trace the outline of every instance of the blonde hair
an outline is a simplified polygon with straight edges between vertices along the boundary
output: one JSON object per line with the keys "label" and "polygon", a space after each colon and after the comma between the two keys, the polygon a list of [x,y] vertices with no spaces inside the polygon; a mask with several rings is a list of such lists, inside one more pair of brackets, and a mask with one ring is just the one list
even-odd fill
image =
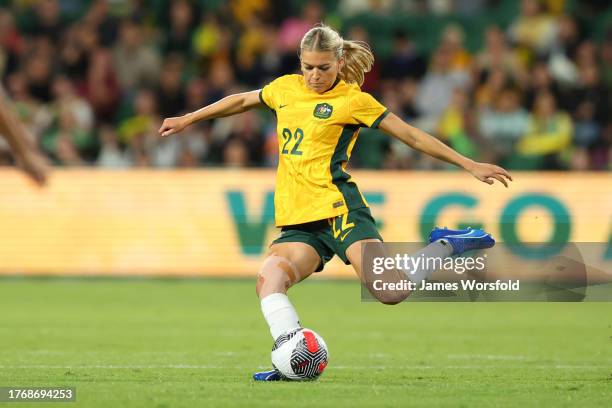
{"label": "blonde hair", "polygon": [[325,25],[321,24],[314,27],[307,32],[301,40],[300,49],[300,56],[302,51],[331,51],[337,59],[344,57],[345,63],[339,74],[341,79],[345,80],[348,83],[356,83],[361,86],[364,81],[364,74],[370,71],[374,62],[374,57],[368,44],[361,41],[344,40],[334,29]]}

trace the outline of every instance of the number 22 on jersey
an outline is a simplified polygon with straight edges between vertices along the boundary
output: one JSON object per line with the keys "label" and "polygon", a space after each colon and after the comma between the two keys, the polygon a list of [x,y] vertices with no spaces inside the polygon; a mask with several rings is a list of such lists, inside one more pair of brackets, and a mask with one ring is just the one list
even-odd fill
{"label": "number 22 on jersey", "polygon": [[[284,154],[296,155],[301,156],[303,152],[298,149],[304,137],[303,129],[298,128],[292,133],[288,128],[284,128],[282,132],[282,136],[284,141],[281,152]],[[291,150],[287,150],[290,148],[291,146]]]}

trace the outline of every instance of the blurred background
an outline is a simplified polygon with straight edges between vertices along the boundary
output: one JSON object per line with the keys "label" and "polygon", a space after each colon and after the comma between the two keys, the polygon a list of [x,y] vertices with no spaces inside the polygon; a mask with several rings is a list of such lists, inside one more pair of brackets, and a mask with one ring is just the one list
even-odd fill
{"label": "blurred background", "polygon": [[[475,160],[495,162],[513,171],[516,180],[511,189],[484,185],[453,167],[417,153],[377,130],[363,128],[349,164],[387,241],[420,241],[434,224],[452,226],[484,226],[503,241],[610,242],[612,135],[612,8],[607,0],[354,0],[326,1],[234,0],[91,0],[0,0],[0,76],[17,112],[54,168],[49,186],[38,190],[13,171],[0,169],[0,274],[241,274],[253,276],[268,244],[278,233],[273,227],[273,189],[278,147],[274,116],[265,108],[228,118],[198,123],[176,137],[160,139],[157,132],[163,118],[188,113],[232,93],[258,89],[276,77],[299,71],[297,51],[302,35],[319,21],[335,27],[345,38],[369,42],[377,59],[363,87],[396,114]],[[0,166],[14,163],[7,146],[0,138]],[[340,275],[349,273],[341,264],[329,267]]]}
{"label": "blurred background", "polygon": [[[274,78],[298,70],[297,48],[303,33],[320,21],[339,29],[345,38],[369,42],[377,60],[363,87],[394,112],[475,160],[494,161],[514,170],[610,170],[612,133],[610,90],[612,83],[612,8],[606,0],[342,0],[338,1],[220,0],[93,0],[18,0],[0,2],[0,76],[22,119],[26,122],[37,142],[54,165],[112,168],[141,167],[275,167],[278,145],[273,118],[265,109],[193,126],[181,137],[160,140],[156,135],[162,118],[184,114],[236,92],[258,89]],[[446,165],[417,154],[374,130],[363,130],[350,164],[354,168],[383,169],[441,169]],[[0,164],[12,162],[5,145],[0,145]]]}
{"label": "blurred background", "polygon": [[[362,129],[349,166],[386,242],[424,243],[433,226],[481,227],[492,233],[501,248],[515,248],[510,263],[522,280],[533,268],[531,260],[557,256],[557,250],[589,247],[587,300],[610,300],[610,284],[594,287],[593,269],[612,278],[612,122],[610,92],[612,84],[612,4],[605,0],[0,0],[0,78],[14,109],[51,166],[47,184],[39,187],[17,168],[5,142],[0,137],[0,385],[77,386],[79,407],[293,406],[540,406],[611,406],[612,302],[558,303],[584,299],[560,283],[535,294],[552,303],[411,303],[392,308],[362,300],[355,272],[336,258],[289,293],[304,323],[325,337],[333,359],[321,383],[258,388],[249,379],[253,370],[269,368],[270,339],[255,293],[255,281],[270,242],[280,233],[274,226],[274,191],[278,144],[273,114],[264,108],[223,119],[195,124],[177,136],[161,139],[156,132],[164,118],[192,111],[232,93],[258,89],[276,77],[298,71],[297,46],[303,34],[318,22],[330,24],[348,39],[368,41],[377,59],[363,86],[393,112],[473,159],[498,163],[508,168],[515,179],[509,188],[481,183],[465,172],[419,154],[377,130]],[[572,271],[570,262],[554,265],[562,278]],[[492,258],[492,268],[509,258]]]}

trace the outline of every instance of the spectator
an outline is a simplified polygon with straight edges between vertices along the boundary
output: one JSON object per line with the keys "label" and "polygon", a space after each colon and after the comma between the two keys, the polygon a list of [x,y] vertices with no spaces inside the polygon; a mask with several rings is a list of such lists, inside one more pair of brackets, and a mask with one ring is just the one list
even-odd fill
{"label": "spectator", "polygon": [[490,73],[495,70],[503,71],[508,76],[517,79],[522,78],[523,71],[515,54],[512,49],[508,46],[504,33],[496,26],[491,26],[487,28],[485,35],[485,48],[477,55],[476,60],[477,69],[481,73]]}
{"label": "spectator", "polygon": [[[219,162],[226,159],[225,155],[229,145],[240,143],[245,151],[246,158],[245,159],[247,164],[253,166],[263,162],[264,156],[264,136],[261,130],[261,123],[257,114],[252,111],[247,111],[236,117],[223,118],[215,122],[211,132],[211,137],[212,143],[210,157],[213,162]],[[235,145],[230,148],[235,148]]]}
{"label": "spectator", "polygon": [[549,51],[553,43],[556,26],[555,21],[551,16],[544,12],[542,5],[538,0],[521,0],[520,14],[511,25],[509,29],[510,38],[519,46],[526,47],[529,51],[533,51],[537,54],[544,54]]}
{"label": "spectator", "polygon": [[32,26],[29,31],[34,37],[46,37],[50,39],[55,43],[59,40],[59,36],[63,30],[64,24],[61,19],[60,8],[60,3],[56,0],[41,0],[36,2],[34,18],[32,22]]}
{"label": "spectator", "polygon": [[469,158],[476,159],[479,154],[479,150],[472,139],[477,131],[474,127],[474,118],[471,116],[469,96],[464,88],[455,88],[449,105],[442,115],[438,127],[438,134],[440,138],[450,145],[458,152]]}
{"label": "spectator", "polygon": [[129,144],[131,140],[141,134],[148,135],[155,135],[158,127],[160,120],[156,107],[156,103],[154,93],[147,89],[142,89],[137,92],[134,103],[135,109],[134,115],[121,122],[119,128],[119,135],[122,142]]}
{"label": "spectator", "polygon": [[181,57],[175,54],[168,58],[165,62],[160,75],[158,88],[156,92],[157,104],[160,115],[164,117],[169,117],[176,116],[184,112],[186,105],[184,88],[182,83],[183,67],[183,61]]}
{"label": "spectator", "polygon": [[15,26],[14,17],[8,10],[0,9],[0,77],[4,78],[8,74],[14,72],[17,68],[20,56],[23,54],[25,46],[26,45],[24,39]]}
{"label": "spectator", "polygon": [[133,165],[132,161],[128,154],[121,146],[118,139],[118,135],[112,127],[108,125],[103,125],[99,131],[99,138],[101,146],[99,154],[96,161],[96,166],[103,168],[126,168]]}
{"label": "spectator", "polygon": [[194,5],[186,0],[177,0],[171,2],[169,11],[170,21],[169,29],[164,38],[163,50],[164,54],[177,54],[187,58],[191,51],[191,44],[192,34],[195,27],[195,19],[193,18],[197,13]]}
{"label": "spectator", "polygon": [[109,14],[108,0],[94,0],[88,10],[84,18],[88,25],[94,27],[100,40],[100,45],[106,48],[111,48],[117,38],[118,24],[118,20]]}
{"label": "spectator", "polygon": [[[180,139],[182,147],[179,161],[179,165],[183,167],[192,167],[203,163],[209,151],[210,139],[210,124],[204,121],[193,124],[184,130]],[[189,82],[186,88],[187,89],[186,100],[187,104],[186,111],[194,111],[201,108],[206,105],[208,88],[206,81],[200,78],[196,78]]]}
{"label": "spectator", "polygon": [[587,100],[580,103],[575,111],[575,127],[573,140],[573,144],[577,147],[587,149],[593,146],[597,140],[601,132],[601,128],[599,124],[595,119],[595,104],[592,102]]}
{"label": "spectator", "polygon": [[525,105],[530,111],[533,108],[537,95],[544,93],[551,93],[556,100],[562,100],[562,93],[558,84],[554,80],[549,70],[548,65],[544,60],[535,64],[531,71],[529,80],[526,92]]}
{"label": "spectator", "polygon": [[379,0],[375,1],[367,0],[341,0],[338,7],[343,16],[350,17],[355,15],[368,13],[381,15],[382,16],[386,16],[395,9],[397,8],[398,4],[393,0]]}
{"label": "spectator", "polygon": [[574,61],[580,41],[580,35],[576,21],[571,16],[565,15],[560,17],[559,22],[559,29],[549,57],[549,69],[553,77],[557,82],[569,85],[573,85],[577,80],[577,68]]}
{"label": "spectator", "polygon": [[208,80],[209,80],[210,86],[208,97],[208,101],[211,102],[217,101],[227,95],[229,89],[235,86],[234,74],[231,66],[223,61],[217,61],[211,68]]}
{"label": "spectator", "polygon": [[38,53],[31,56],[26,62],[25,71],[30,94],[38,101],[44,103],[49,103],[52,99],[51,89],[52,75],[52,70],[50,57],[42,53]]}
{"label": "spectator", "polygon": [[558,29],[553,44],[553,51],[561,53],[571,60],[575,59],[577,50],[582,40],[582,36],[576,21],[571,15],[565,14],[558,19]]}
{"label": "spectator", "polygon": [[214,13],[206,11],[202,16],[200,24],[194,31],[192,43],[192,48],[195,55],[199,60],[202,69],[204,70],[208,69],[214,57],[222,47],[223,30],[219,23],[218,18]]}
{"label": "spectator", "polygon": [[161,62],[160,57],[155,48],[149,45],[144,42],[142,28],[137,24],[129,19],[125,19],[121,23],[119,31],[119,39],[113,49],[113,62],[117,73],[117,77],[121,86],[125,89],[135,89],[145,87],[153,87],[156,83],[158,79],[160,70],[159,69]]}
{"label": "spectator", "polygon": [[71,79],[79,89],[84,87],[89,66],[89,53],[84,47],[81,41],[82,37],[81,34],[83,26],[77,24],[67,28],[64,34],[62,43],[60,47],[59,56],[59,67],[61,72]]}
{"label": "spectator", "polygon": [[16,111],[31,134],[37,137],[36,143],[38,143],[40,137],[53,121],[53,117],[48,105],[44,104],[37,100],[31,95],[26,76],[22,73],[16,72],[7,79],[9,93]]}
{"label": "spectator", "polygon": [[43,137],[42,142],[42,148],[53,156],[57,164],[70,166],[75,165],[84,165],[86,160],[95,157],[95,140],[91,132],[85,129],[81,128],[76,120],[72,111],[64,106],[58,113],[56,120],[56,125],[48,130]]}
{"label": "spectator", "polygon": [[588,101],[592,105],[594,119],[602,125],[610,118],[610,93],[609,88],[602,84],[600,79],[599,68],[596,62],[586,62],[579,69],[578,85],[569,99],[569,105],[574,112],[578,106]]}
{"label": "spectator", "polygon": [[517,143],[517,153],[521,156],[522,162],[521,166],[530,169],[559,170],[564,168],[562,154],[565,153],[571,142],[572,132],[572,121],[569,115],[564,112],[557,111],[555,99],[551,93],[541,91],[536,98],[532,113],[529,117],[527,131]]}
{"label": "spectator", "polygon": [[237,137],[232,138],[228,139],[223,148],[223,166],[233,168],[245,167],[249,164],[248,157],[248,148],[243,140]]}
{"label": "spectator", "polygon": [[417,51],[416,45],[405,31],[396,31],[394,34],[391,55],[382,62],[383,67],[382,72],[384,78],[389,78],[398,80],[407,77],[416,79],[420,78],[424,75],[426,68],[425,58]]}
{"label": "spectator", "polygon": [[76,123],[77,127],[89,132],[92,131],[94,124],[94,117],[92,109],[88,102],[76,94],[74,87],[67,77],[63,76],[57,76],[53,83],[53,95],[57,111],[66,110],[70,111]]}
{"label": "spectator", "polygon": [[611,27],[607,34],[605,42],[602,46],[602,50],[601,54],[602,58],[601,65],[601,74],[603,82],[608,89],[612,89],[612,29]]}
{"label": "spectator", "polygon": [[456,71],[452,70],[451,61],[452,56],[449,50],[444,48],[439,48],[433,56],[431,66],[420,85],[416,99],[416,106],[422,117],[419,123],[419,127],[426,131],[432,131],[435,127],[438,121],[439,117],[449,104],[454,89],[468,86],[469,76],[463,71]]}
{"label": "spectator", "polygon": [[282,75],[281,67],[282,61],[282,56],[276,41],[278,37],[275,27],[271,25],[266,25],[264,28],[265,36],[268,40],[264,42],[264,48],[262,51],[260,59],[261,65],[261,77],[262,83],[266,83],[281,75]]}
{"label": "spectator", "polygon": [[256,1],[248,0],[235,0],[230,3],[230,7],[233,18],[236,22],[242,26],[246,26],[252,23],[253,18],[258,20],[260,16],[264,15],[269,11],[270,5],[270,0],[260,0]]}
{"label": "spectator", "polygon": [[495,68],[488,72],[485,72],[482,76],[482,81],[475,91],[476,105],[481,109],[491,107],[496,99],[498,98],[499,94],[509,81],[507,74],[502,68]]}
{"label": "spectator", "polygon": [[88,74],[83,89],[84,94],[92,106],[98,121],[111,121],[114,117],[121,93],[119,85],[112,63],[112,58],[110,52],[105,49],[101,48],[91,53]]}
{"label": "spectator", "polygon": [[253,17],[247,21],[244,26],[242,34],[238,40],[236,52],[236,71],[237,77],[241,83],[245,84],[251,87],[258,87],[261,76],[261,71],[262,67],[259,63],[259,58],[264,49],[264,44],[267,40],[265,36],[265,30],[259,19]]}
{"label": "spectator", "polygon": [[508,86],[501,90],[496,99],[492,105],[484,107],[480,113],[479,122],[479,130],[483,137],[487,142],[487,151],[491,151],[495,155],[494,161],[502,163],[506,163],[514,151],[516,142],[526,133],[529,119],[527,111],[521,105],[520,96],[520,92],[516,87]]}
{"label": "spectator", "polygon": [[449,53],[450,63],[450,69],[453,71],[465,72],[467,74],[470,69],[472,58],[470,54],[465,48],[464,44],[465,38],[465,34],[463,30],[459,25],[451,24],[446,27],[443,32],[442,35],[441,47],[446,49]]}
{"label": "spectator", "polygon": [[295,49],[299,47],[299,43],[306,32],[316,24],[322,22],[323,8],[319,2],[314,0],[309,0],[303,7],[301,16],[297,17],[291,17],[284,21],[279,31],[279,46],[284,53],[288,53],[295,54]]}

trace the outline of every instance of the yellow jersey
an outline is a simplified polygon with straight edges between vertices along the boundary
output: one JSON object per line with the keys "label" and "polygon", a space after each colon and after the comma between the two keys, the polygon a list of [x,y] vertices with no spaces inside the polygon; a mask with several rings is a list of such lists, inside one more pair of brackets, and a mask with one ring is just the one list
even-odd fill
{"label": "yellow jersey", "polygon": [[327,91],[321,94],[307,88],[303,75],[287,75],[275,79],[260,91],[260,100],[276,113],[279,150],[279,159],[274,200],[275,206],[275,221],[277,226],[293,225],[335,217],[354,209],[368,206],[357,186],[346,171],[346,166],[361,127],[377,127],[389,111],[369,94],[361,91],[358,85],[339,80]]}

